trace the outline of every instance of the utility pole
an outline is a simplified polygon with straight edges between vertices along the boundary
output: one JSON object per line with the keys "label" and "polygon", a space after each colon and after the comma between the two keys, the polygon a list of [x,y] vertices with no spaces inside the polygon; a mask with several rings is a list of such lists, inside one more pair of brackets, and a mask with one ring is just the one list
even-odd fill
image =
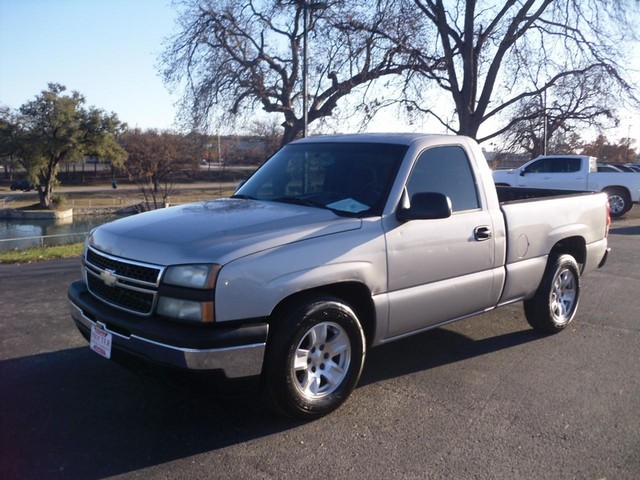
{"label": "utility pole", "polygon": [[302,137],[307,138],[308,122],[308,87],[307,83],[308,71],[308,4],[307,0],[303,0],[303,44],[304,42],[303,49],[303,128]]}
{"label": "utility pole", "polygon": [[302,136],[303,138],[307,137],[308,131],[308,40],[309,18],[309,10],[322,10],[328,8],[330,4],[323,2],[310,2],[307,0],[303,0],[303,129]]}
{"label": "utility pole", "polygon": [[547,93],[546,88],[543,93],[543,155],[547,155],[547,131],[548,127],[547,126]]}

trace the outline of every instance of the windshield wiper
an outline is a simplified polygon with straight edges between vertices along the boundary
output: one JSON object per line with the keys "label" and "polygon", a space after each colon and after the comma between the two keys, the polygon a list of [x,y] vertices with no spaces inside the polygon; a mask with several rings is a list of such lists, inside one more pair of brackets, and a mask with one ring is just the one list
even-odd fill
{"label": "windshield wiper", "polygon": [[272,199],[272,201],[291,204],[297,205],[308,206],[317,208],[328,209],[324,204],[307,199],[298,197],[281,197]]}
{"label": "windshield wiper", "polygon": [[332,208],[322,203],[313,201],[308,199],[297,197],[278,197],[280,198],[270,199],[273,201],[297,205],[313,207],[328,210],[339,216],[345,216],[350,217],[354,216],[352,213],[343,211],[338,209]]}
{"label": "windshield wiper", "polygon": [[242,199],[255,200],[257,199],[249,195],[239,194],[235,194],[230,197],[230,198],[237,199]]}

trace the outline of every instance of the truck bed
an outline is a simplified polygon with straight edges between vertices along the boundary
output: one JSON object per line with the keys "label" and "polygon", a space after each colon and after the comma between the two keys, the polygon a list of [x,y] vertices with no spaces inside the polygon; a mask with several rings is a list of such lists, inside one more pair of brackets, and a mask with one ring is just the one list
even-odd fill
{"label": "truck bed", "polygon": [[594,269],[604,254],[606,247],[605,233],[607,228],[605,211],[606,205],[606,196],[602,193],[508,187],[497,187],[500,206],[505,219],[507,240],[506,262],[507,278],[501,303],[506,303],[530,295],[540,281],[546,265],[549,252],[562,242],[570,242],[575,250],[573,254],[577,261],[584,266],[584,273]]}
{"label": "truck bed", "polygon": [[547,189],[501,186],[496,186],[499,201],[501,204],[533,200],[538,200],[547,197],[573,196],[584,195],[593,195],[595,192],[584,192],[569,190]]}

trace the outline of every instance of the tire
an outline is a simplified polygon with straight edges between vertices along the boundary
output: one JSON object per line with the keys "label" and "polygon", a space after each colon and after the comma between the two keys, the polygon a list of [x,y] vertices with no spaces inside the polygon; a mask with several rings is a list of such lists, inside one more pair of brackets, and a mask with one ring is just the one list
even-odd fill
{"label": "tire", "polygon": [[311,296],[300,300],[289,306],[274,319],[272,337],[267,348],[265,371],[265,385],[268,396],[278,410],[286,415],[308,420],[318,418],[332,412],[345,402],[355,387],[360,377],[365,360],[366,344],[362,327],[353,310],[339,299],[331,296]]}
{"label": "tire", "polygon": [[524,310],[527,321],[535,330],[545,333],[556,333],[562,331],[573,319],[576,313],[579,301],[580,291],[580,276],[578,264],[571,255],[565,254],[563,255],[550,257],[541,282],[535,294],[531,299],[524,301]]}
{"label": "tire", "polygon": [[622,189],[618,188],[611,188],[603,190],[608,196],[611,217],[615,218],[619,217],[623,215],[631,209],[632,205],[630,197],[628,193]]}

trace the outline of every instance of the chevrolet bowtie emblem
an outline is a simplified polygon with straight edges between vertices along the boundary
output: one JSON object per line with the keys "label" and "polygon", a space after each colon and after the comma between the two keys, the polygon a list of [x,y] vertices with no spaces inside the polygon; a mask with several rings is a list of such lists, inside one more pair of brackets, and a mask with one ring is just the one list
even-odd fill
{"label": "chevrolet bowtie emblem", "polygon": [[112,287],[116,285],[118,281],[118,279],[113,270],[105,270],[100,273],[100,277],[103,282],[109,287]]}

